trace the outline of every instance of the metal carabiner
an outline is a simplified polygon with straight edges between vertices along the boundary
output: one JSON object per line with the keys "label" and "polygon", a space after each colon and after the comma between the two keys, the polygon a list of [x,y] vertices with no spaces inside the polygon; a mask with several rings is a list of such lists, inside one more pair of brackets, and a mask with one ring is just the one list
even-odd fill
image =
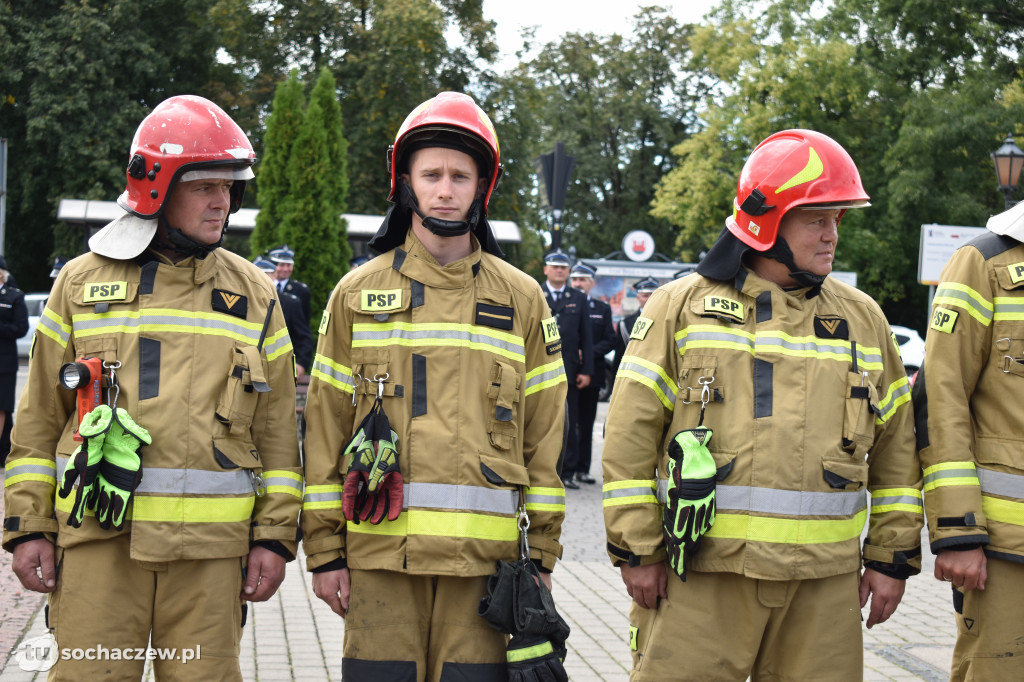
{"label": "metal carabiner", "polygon": [[104,361],[102,363],[103,368],[109,371],[107,394],[108,405],[112,410],[116,408],[116,403],[119,396],[119,385],[117,381],[115,370],[121,367],[122,363],[118,360],[111,364]]}
{"label": "metal carabiner", "polygon": [[517,524],[520,536],[520,559],[528,559],[530,554],[527,532],[530,526],[530,520],[524,506],[519,506]]}
{"label": "metal carabiner", "polygon": [[352,404],[354,408],[357,403],[357,393],[356,389],[361,383],[364,379],[360,374],[356,373],[355,376],[355,381],[352,392]]}
{"label": "metal carabiner", "polygon": [[390,374],[386,372],[384,378],[379,378],[376,373],[372,381],[378,384],[377,392],[377,396],[376,396],[378,400],[382,399],[383,395],[384,388],[384,384],[388,378],[389,378]]}
{"label": "metal carabiner", "polygon": [[702,376],[698,378],[698,383],[702,386],[701,393],[701,406],[702,412],[706,407],[706,406],[711,400],[711,392],[709,387],[715,380],[714,376],[709,380],[705,380],[705,377]]}

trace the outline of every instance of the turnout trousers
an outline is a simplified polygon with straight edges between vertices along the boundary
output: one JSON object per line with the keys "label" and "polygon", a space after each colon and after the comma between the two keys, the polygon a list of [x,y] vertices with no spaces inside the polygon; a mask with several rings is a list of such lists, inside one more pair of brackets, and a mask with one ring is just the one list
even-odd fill
{"label": "turnout trousers", "polygon": [[486,594],[487,576],[464,577],[411,575],[392,571],[351,569],[351,597],[344,628],[342,680],[349,682],[506,682],[506,635],[493,629],[477,613],[478,602]]}
{"label": "turnout trousers", "polygon": [[242,632],[244,602],[241,598],[244,557],[163,562],[142,562],[129,558],[130,534],[123,534],[110,540],[90,542],[68,548],[56,548],[57,588],[49,597],[46,623],[60,650],[71,649],[75,658],[59,659],[49,672],[48,681],[141,680],[144,669],[149,645],[156,679],[162,682],[191,682],[195,680],[242,680],[239,664],[239,644]]}
{"label": "turnout trousers", "polygon": [[828,682],[863,679],[863,642],[858,590],[859,577],[857,572],[819,579],[780,581],[754,579],[731,573],[708,573],[689,571],[685,583],[669,570],[667,599],[661,599],[658,609],[643,609],[633,603],[630,614],[630,643],[634,662],[630,682],[713,682],[774,681]]}
{"label": "turnout trousers", "polygon": [[958,634],[953,656],[951,682],[1018,682],[1024,675],[1024,564],[989,557],[987,563],[988,576],[985,589],[962,593],[954,588],[953,598]]}

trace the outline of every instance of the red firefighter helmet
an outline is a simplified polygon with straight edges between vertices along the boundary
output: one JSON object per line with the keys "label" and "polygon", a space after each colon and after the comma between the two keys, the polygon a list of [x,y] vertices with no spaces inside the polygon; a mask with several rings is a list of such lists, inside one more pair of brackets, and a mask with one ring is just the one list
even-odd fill
{"label": "red firefighter helmet", "polygon": [[846,209],[870,205],[856,166],[843,147],[826,135],[812,130],[792,129],[773,134],[760,143],[747,160],[739,177],[733,215],[725,221],[731,233],[745,244],[757,251],[768,251],[776,241],[780,221],[787,211],[799,207],[824,207],[841,209],[840,220]]}
{"label": "red firefighter helmet", "polygon": [[483,203],[485,215],[489,200],[502,172],[498,139],[492,123],[486,113],[466,94],[454,92],[441,92],[437,96],[422,103],[410,113],[400,127],[393,144],[387,150],[387,164],[391,179],[389,201],[396,201],[399,175],[407,170],[409,156],[417,149],[436,146],[453,148],[471,155],[477,161],[482,175],[486,175],[489,180]]}
{"label": "red firefighter helmet", "polygon": [[214,103],[200,96],[184,95],[169,98],[158,105],[139,125],[132,142],[130,161],[126,171],[127,186],[117,201],[124,209],[141,218],[154,218],[159,214],[168,196],[177,182],[212,177],[236,180],[232,187],[230,213],[240,208],[246,180],[254,178],[251,167],[255,162],[255,153],[246,135],[227,113]]}

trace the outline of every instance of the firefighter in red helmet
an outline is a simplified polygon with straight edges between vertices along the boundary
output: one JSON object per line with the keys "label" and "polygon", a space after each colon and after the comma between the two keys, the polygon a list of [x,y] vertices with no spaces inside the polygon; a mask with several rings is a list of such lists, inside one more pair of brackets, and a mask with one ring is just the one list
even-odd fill
{"label": "firefighter in red helmet", "polygon": [[[49,594],[48,627],[60,648],[125,652],[177,647],[182,656],[153,661],[157,679],[242,680],[237,654],[248,603],[270,599],[283,578],[285,562],[295,557],[302,479],[296,437],[292,348],[272,284],[253,264],[219,247],[230,214],[238,210],[256,157],[246,135],[218,105],[198,96],[175,96],[161,103],[142,122],[131,145],[124,192],[117,201],[127,212],[90,238],[91,251],[70,261],[59,271],[40,321],[7,469],[3,547],[14,553],[13,567],[25,588]],[[126,653],[116,658],[59,659],[50,672],[50,680],[141,679],[146,660]]]}
{"label": "firefighter in red helmet", "polygon": [[306,485],[302,516],[303,543],[316,594],[346,619],[342,669],[345,679],[507,682],[511,669],[561,669],[565,635],[506,651],[506,637],[477,614],[498,561],[513,561],[525,550],[524,561],[546,586],[562,548],[558,541],[565,507],[559,472],[566,384],[557,330],[538,283],[504,261],[486,219],[489,199],[502,171],[498,140],[489,118],[468,95],[445,91],[415,108],[402,124],[387,155],[392,206],[370,247],[382,254],[347,274],[334,289],[322,322],[306,403]]}
{"label": "firefighter in red helmet", "polygon": [[741,173],[732,213],[720,237],[693,275],[657,288],[634,325],[619,370],[606,424],[603,502],[610,558],[619,568],[633,604],[630,615],[633,680],[861,679],[864,665],[860,611],[870,600],[867,627],[886,621],[901,600],[906,578],[920,570],[921,474],[915,448],[909,385],[897,346],[879,306],[864,293],[830,278],[839,225],[845,211],[869,203],[855,164],[845,150],[828,136],[810,130],[786,130],[768,137],[752,152]]}

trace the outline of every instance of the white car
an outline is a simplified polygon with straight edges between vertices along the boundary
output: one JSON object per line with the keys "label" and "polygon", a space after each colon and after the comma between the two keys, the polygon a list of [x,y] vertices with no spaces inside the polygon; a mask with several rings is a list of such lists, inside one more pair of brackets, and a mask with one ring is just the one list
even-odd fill
{"label": "white car", "polygon": [[28,314],[28,321],[29,325],[27,334],[16,340],[17,349],[19,358],[28,358],[29,352],[39,318],[50,292],[33,292],[26,293],[24,299]]}
{"label": "white car", "polygon": [[900,348],[901,355],[908,375],[913,376],[922,365],[925,353],[925,342],[916,330],[907,327],[896,325],[891,325],[891,329],[895,335]]}

